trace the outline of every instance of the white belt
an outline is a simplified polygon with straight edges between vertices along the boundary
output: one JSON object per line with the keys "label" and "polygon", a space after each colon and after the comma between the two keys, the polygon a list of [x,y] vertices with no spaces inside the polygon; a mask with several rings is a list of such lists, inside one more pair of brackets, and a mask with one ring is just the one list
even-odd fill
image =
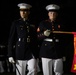
{"label": "white belt", "polygon": [[44,41],[48,41],[51,42],[56,41],[54,42],[59,42],[59,39],[54,39],[56,40],[50,39],[44,39]]}
{"label": "white belt", "polygon": [[53,39],[44,39],[44,41],[54,42],[53,41]]}

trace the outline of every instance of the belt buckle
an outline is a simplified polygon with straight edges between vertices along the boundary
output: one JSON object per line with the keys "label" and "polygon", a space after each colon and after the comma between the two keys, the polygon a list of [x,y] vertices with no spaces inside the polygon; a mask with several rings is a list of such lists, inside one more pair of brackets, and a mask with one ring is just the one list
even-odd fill
{"label": "belt buckle", "polygon": [[59,42],[59,39],[55,39],[55,42]]}
{"label": "belt buckle", "polygon": [[20,43],[20,41],[24,42],[25,38],[19,38],[18,40]]}

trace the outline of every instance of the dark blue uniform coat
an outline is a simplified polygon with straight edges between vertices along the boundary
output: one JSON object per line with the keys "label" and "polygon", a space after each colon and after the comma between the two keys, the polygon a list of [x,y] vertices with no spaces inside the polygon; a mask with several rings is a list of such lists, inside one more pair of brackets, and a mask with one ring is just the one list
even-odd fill
{"label": "dark blue uniform coat", "polygon": [[12,24],[9,36],[8,43],[8,56],[11,57],[13,56],[13,51],[14,53],[13,47],[14,43],[16,47],[15,48],[15,55],[17,60],[28,60],[32,58],[32,56],[36,57],[36,31],[34,30],[36,30],[34,25],[31,25],[28,20],[26,21],[24,21],[21,19],[14,21]]}
{"label": "dark blue uniform coat", "polygon": [[[64,48],[63,41],[64,41],[63,38],[63,34],[57,33],[52,33],[52,31],[63,31],[63,27],[59,22],[55,21],[56,22],[51,22],[50,20],[47,20],[43,21],[39,24],[38,29],[38,37],[41,41],[42,39],[42,44],[40,50],[40,57],[49,58],[55,59],[60,58],[63,56],[63,46]],[[44,36],[43,32],[46,30],[47,30],[47,29],[51,31],[51,33],[49,37]],[[44,41],[45,38],[46,40],[46,38],[54,40],[53,41],[53,42]],[[58,42],[54,41],[57,39],[60,41]]]}

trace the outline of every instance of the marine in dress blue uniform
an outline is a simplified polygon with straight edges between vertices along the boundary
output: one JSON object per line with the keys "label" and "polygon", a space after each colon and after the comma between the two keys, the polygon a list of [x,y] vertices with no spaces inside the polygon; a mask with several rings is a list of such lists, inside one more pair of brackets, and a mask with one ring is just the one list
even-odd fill
{"label": "marine in dress blue uniform", "polygon": [[54,75],[62,75],[63,71],[63,67],[62,56],[63,58],[62,51],[62,38],[61,34],[53,33],[53,31],[61,31],[63,27],[57,19],[58,13],[58,12],[60,8],[58,5],[54,4],[49,4],[51,5],[46,6],[46,9],[48,12],[49,19],[45,20],[41,22],[40,23],[37,29],[38,34],[38,38],[41,40],[43,40],[40,50],[40,57],[42,61],[43,74],[46,75],[53,75],[52,70],[53,68],[53,72],[56,74]]}
{"label": "marine in dress blue uniform", "polygon": [[[20,10],[20,14],[21,18],[17,20],[15,20],[12,24],[10,31],[8,42],[8,52],[9,62],[14,63],[16,62],[16,67],[17,65],[18,70],[16,70],[16,74],[19,75],[19,73],[20,72],[21,75],[25,75],[26,67],[27,64],[28,66],[28,68],[27,68],[29,72],[28,73],[27,75],[36,75],[36,59],[35,61],[36,57],[36,30],[35,32],[36,28],[35,30],[35,25],[32,25],[29,20],[28,17],[30,13],[30,9],[32,6],[28,4],[24,3],[20,3],[19,5],[18,3],[18,6]],[[16,56],[14,61],[13,54],[13,46],[14,42],[16,47],[15,48],[15,56]],[[19,72],[17,71],[19,70]]]}

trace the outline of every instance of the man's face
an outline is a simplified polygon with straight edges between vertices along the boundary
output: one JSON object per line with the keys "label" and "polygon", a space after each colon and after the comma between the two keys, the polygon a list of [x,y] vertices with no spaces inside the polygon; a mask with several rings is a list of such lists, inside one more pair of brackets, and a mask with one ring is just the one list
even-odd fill
{"label": "man's face", "polygon": [[26,10],[20,10],[20,14],[21,18],[28,18],[28,16],[30,12]]}
{"label": "man's face", "polygon": [[48,15],[50,20],[53,21],[55,20],[58,14],[56,13],[58,12],[50,11],[49,10]]}

